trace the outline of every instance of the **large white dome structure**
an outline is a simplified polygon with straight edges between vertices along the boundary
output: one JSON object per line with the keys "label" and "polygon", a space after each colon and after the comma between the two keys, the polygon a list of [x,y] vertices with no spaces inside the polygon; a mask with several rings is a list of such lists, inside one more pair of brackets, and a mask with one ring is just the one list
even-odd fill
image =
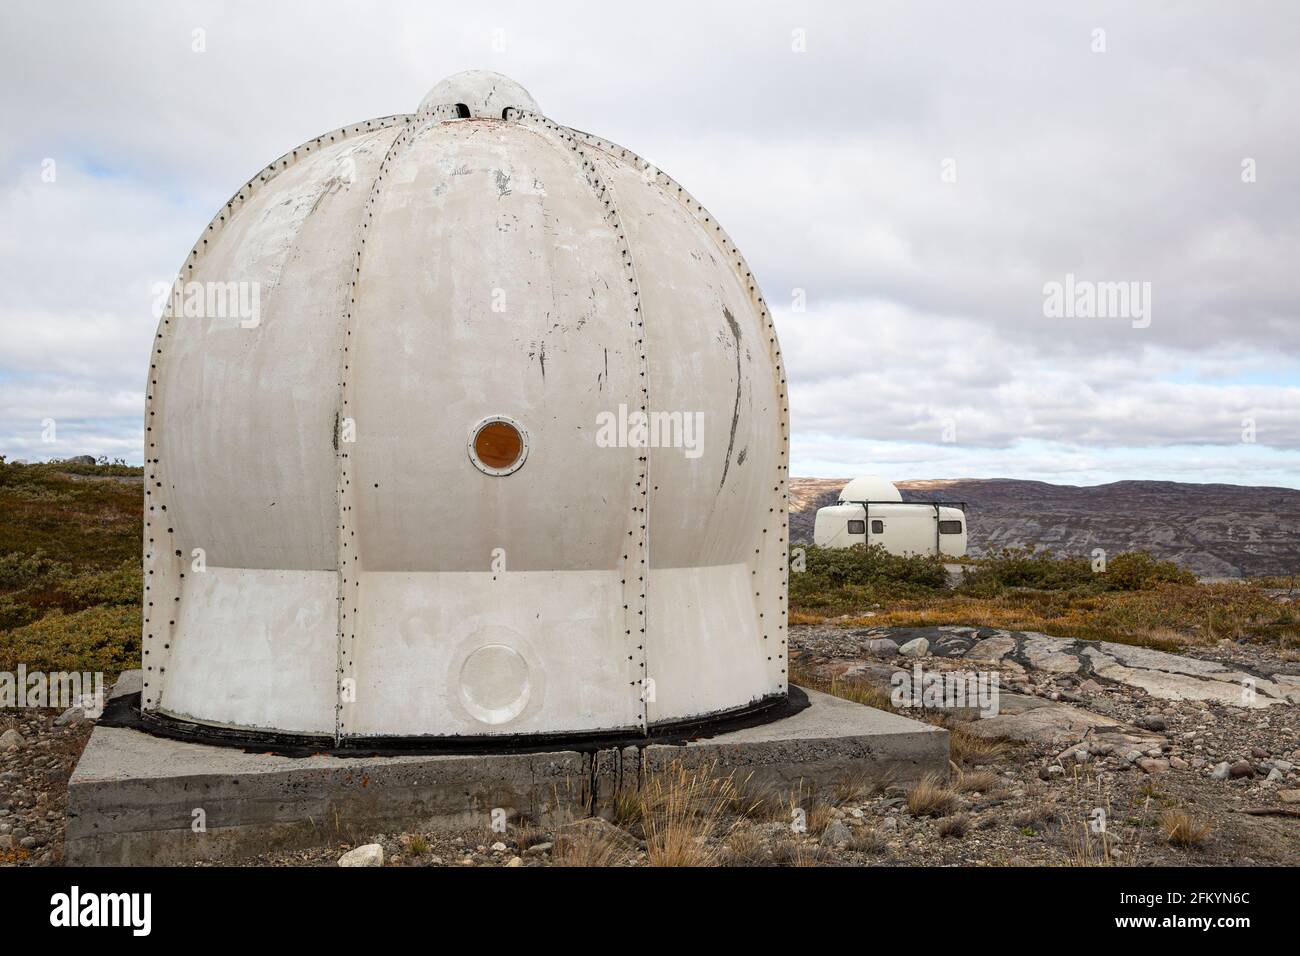
{"label": "large white dome structure", "polygon": [[[234,739],[276,736],[357,745],[392,739],[451,742],[656,733],[771,707],[787,695],[786,573],[788,413],[784,372],[771,316],[740,252],[708,212],[675,181],[625,148],[549,120],[516,82],[476,70],[439,82],[412,114],[385,116],[320,135],[262,169],[221,208],[189,254],[154,341],[147,395],[142,715],[156,729],[188,728]],[[638,411],[663,427],[637,431]]]}

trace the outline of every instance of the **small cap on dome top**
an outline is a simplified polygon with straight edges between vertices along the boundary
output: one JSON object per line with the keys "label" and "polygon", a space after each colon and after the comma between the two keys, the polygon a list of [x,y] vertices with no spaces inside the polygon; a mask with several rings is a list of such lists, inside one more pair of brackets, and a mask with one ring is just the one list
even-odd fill
{"label": "small cap on dome top", "polygon": [[474,118],[490,118],[501,119],[505,110],[512,107],[533,112],[540,112],[536,102],[524,88],[508,77],[492,71],[471,70],[454,74],[441,81],[430,90],[420,103],[419,114],[427,113],[440,106],[463,106],[462,115]]}
{"label": "small cap on dome top", "polygon": [[877,502],[902,502],[902,496],[895,485],[882,477],[871,475],[867,475],[853,479],[844,486],[839,497],[840,502],[872,501]]}

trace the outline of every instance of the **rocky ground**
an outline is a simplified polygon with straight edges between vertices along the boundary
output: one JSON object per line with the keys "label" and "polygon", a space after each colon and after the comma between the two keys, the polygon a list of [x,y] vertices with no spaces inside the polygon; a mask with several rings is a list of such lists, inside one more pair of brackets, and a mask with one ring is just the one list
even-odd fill
{"label": "rocky ground", "polygon": [[[999,673],[998,715],[956,721],[940,707],[918,715],[956,727],[952,780],[920,799],[913,789],[888,785],[857,789],[850,784],[825,801],[800,800],[802,833],[791,816],[790,795],[765,795],[734,801],[699,838],[701,862],[723,865],[1300,865],[1300,709],[1299,669],[1253,645],[1226,644],[1178,656],[1130,646],[970,628],[854,629],[825,625],[792,628],[792,647],[802,672],[840,687],[864,684],[884,695],[898,669]],[[537,866],[592,861],[645,866],[653,854],[642,820],[617,826],[601,821],[558,830],[468,831],[454,835],[378,834],[368,862],[404,866]],[[266,856],[261,863],[333,865],[346,846],[292,855]]]}
{"label": "rocky ground", "polygon": [[[900,712],[947,724],[954,734],[952,779],[919,789],[882,782],[866,785],[850,779],[825,798],[747,791],[703,793],[704,818],[691,833],[679,861],[711,865],[1300,865],[1300,668],[1255,645],[1225,643],[1176,655],[1136,647],[975,628],[849,628],[830,625],[791,627],[792,655],[799,673],[822,687],[885,703],[897,672],[998,674],[997,714],[932,702],[923,710],[899,705]],[[504,832],[374,834],[365,844],[266,855],[249,862],[272,865],[502,866],[647,865],[665,855],[651,818],[638,807],[623,807],[615,823],[595,819],[551,830],[513,824]],[[60,862],[67,779],[90,725],[75,715],[25,711],[0,714],[0,861],[24,866]]]}
{"label": "rocky ground", "polygon": [[[1001,739],[1008,749],[986,765],[1001,778],[991,793],[965,800],[988,828],[939,851],[922,838],[926,862],[1005,862],[1051,863],[1089,860],[1083,834],[1090,836],[1095,860],[1103,842],[1089,822],[1105,811],[1107,848],[1113,861],[1128,864],[1300,864],[1300,708],[1300,669],[1257,645],[1225,643],[1176,655],[1125,645],[978,628],[849,629],[825,625],[792,628],[791,641],[804,671],[845,684],[861,680],[884,694],[892,691],[891,675],[920,666],[923,672],[997,673],[1000,681],[997,715],[954,721],[940,706],[921,714],[904,706],[900,712],[941,720],[978,739]],[[1202,845],[1184,848],[1168,841],[1159,824],[1165,811],[1181,811],[1208,828]]]}
{"label": "rocky ground", "polygon": [[66,711],[29,709],[0,711],[0,865],[45,865],[61,862],[68,780],[92,729],[92,723],[82,718],[80,710]]}

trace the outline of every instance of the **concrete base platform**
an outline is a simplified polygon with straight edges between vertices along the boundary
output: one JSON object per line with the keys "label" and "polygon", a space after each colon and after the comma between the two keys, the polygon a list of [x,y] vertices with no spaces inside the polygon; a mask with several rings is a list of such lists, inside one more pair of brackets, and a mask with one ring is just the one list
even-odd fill
{"label": "concrete base platform", "polygon": [[[494,816],[552,826],[602,810],[620,788],[635,787],[642,778],[676,764],[709,767],[751,790],[821,794],[847,781],[891,780],[906,784],[929,772],[948,773],[949,735],[943,729],[809,690],[810,707],[788,718],[684,744],[527,754],[292,758],[168,740],[127,728],[96,727],[70,780],[65,857],[71,865],[149,865],[236,860],[267,851],[363,840],[375,833],[491,826]],[[138,691],[138,671],[119,679],[114,696]]]}

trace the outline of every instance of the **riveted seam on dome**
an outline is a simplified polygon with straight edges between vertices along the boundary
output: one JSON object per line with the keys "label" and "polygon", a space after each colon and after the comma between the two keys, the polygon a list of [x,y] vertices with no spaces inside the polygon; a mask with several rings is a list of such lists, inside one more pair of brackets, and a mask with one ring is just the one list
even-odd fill
{"label": "riveted seam on dome", "polygon": [[[774,499],[779,504],[768,510],[774,516],[771,525],[763,529],[763,534],[778,530],[777,545],[772,548],[780,553],[778,564],[765,566],[775,573],[781,595],[781,607],[776,629],[780,636],[780,649],[776,659],[781,662],[779,686],[774,683],[773,691],[784,693],[788,672],[787,606],[783,596],[788,588],[788,554],[786,540],[788,528],[788,489],[787,485],[789,428],[788,392],[785,373],[771,315],[751,272],[735,244],[717,222],[711,218],[701,203],[672,178],[630,150],[591,134],[565,127],[568,133],[582,138],[588,144],[611,154],[616,150],[621,158],[628,160],[643,172],[654,171],[651,181],[663,183],[670,191],[675,187],[677,197],[690,214],[715,228],[706,231],[722,251],[735,258],[735,264],[753,304],[757,307],[768,332],[768,349],[777,377],[777,399],[780,406],[781,439]],[[755,551],[759,558],[755,566],[762,566],[762,548]],[[763,639],[770,639],[765,627]],[[780,517],[779,523],[774,519],[778,513]]]}
{"label": "riveted seam on dome", "polygon": [[[146,571],[142,620],[142,654],[150,658],[145,671],[141,701],[143,710],[155,710],[161,707],[166,661],[170,652],[179,602],[179,581],[185,577],[171,543],[175,527],[166,528],[168,548],[157,548],[155,521],[168,508],[163,496],[165,472],[163,453],[159,448],[159,433],[150,422],[156,418],[163,351],[162,347],[175,332],[174,297],[169,297],[155,334],[153,355],[146,387],[145,433],[148,446],[144,460],[145,469],[144,486],[143,563]],[[395,114],[328,131],[284,154],[263,168],[243,185],[210,221],[188,253],[178,274],[178,280],[192,273],[202,253],[207,251],[209,237],[227,223],[227,216],[290,166],[314,152],[326,138],[333,143],[361,133],[373,132],[411,121],[411,114]],[[172,608],[168,616],[152,610],[170,596]],[[164,616],[168,618],[167,625],[161,624]]]}
{"label": "riveted seam on dome", "polygon": [[[630,648],[635,645],[635,652],[628,655],[630,662],[638,665],[628,686],[638,691],[642,728],[649,726],[648,668],[647,615],[649,465],[649,455],[637,456],[637,477],[632,510],[632,526],[627,533],[636,545],[623,555],[620,582],[624,590],[625,635]],[[640,288],[631,251],[612,190],[599,174],[595,163],[585,152],[574,133],[535,112],[508,107],[503,113],[504,118],[523,121],[554,133],[577,160],[584,177],[603,207],[604,218],[613,229],[618,243],[633,305],[631,323],[637,357],[641,413],[647,413],[649,406],[648,358],[645,345],[644,316],[641,306]]]}
{"label": "riveted seam on dome", "polygon": [[[358,547],[348,548],[348,539],[355,536],[353,507],[356,492],[352,482],[352,461],[350,452],[340,443],[337,460],[338,471],[337,492],[338,509],[337,572],[338,627],[336,660],[335,739],[337,745],[347,736],[347,714],[348,690],[355,692],[355,683],[350,689],[347,683],[354,664],[357,613],[360,593],[360,560]],[[344,309],[345,342],[340,354],[338,418],[355,417],[355,410],[350,408],[350,380],[348,375],[351,351],[351,334],[367,234],[386,174],[396,159],[422,134],[443,121],[454,118],[457,112],[454,106],[439,106],[420,115],[418,123],[410,123],[394,138],[379,165],[361,216],[358,240],[353,259],[354,268]]]}

